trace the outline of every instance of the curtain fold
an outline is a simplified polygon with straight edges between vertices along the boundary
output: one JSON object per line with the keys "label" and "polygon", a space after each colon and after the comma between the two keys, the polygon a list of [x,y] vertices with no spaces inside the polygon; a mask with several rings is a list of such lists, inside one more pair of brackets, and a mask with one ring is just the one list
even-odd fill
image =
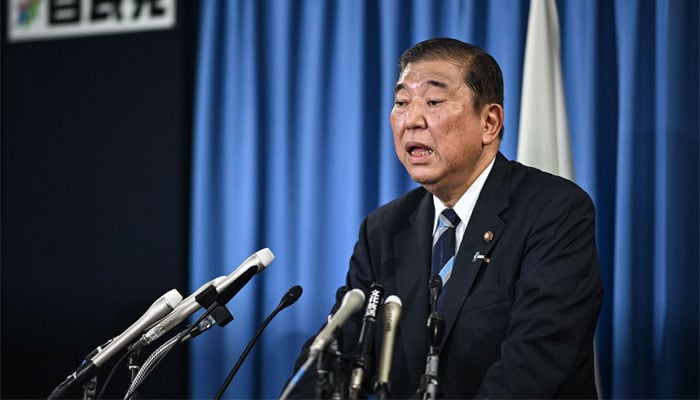
{"label": "curtain fold", "polygon": [[[406,0],[221,0],[200,2],[193,140],[190,284],[193,290],[217,276],[231,273],[249,254],[268,246],[277,257],[269,267],[254,277],[228,305],[235,319],[224,328],[214,328],[191,341],[191,398],[213,397],[255,331],[289,287],[298,284],[305,288],[301,299],[271,322],[223,397],[228,398],[276,398],[281,393],[303,341],[315,334],[332,306],[336,288],[344,283],[345,273],[362,218],[373,209],[415,186],[395,157],[388,117],[392,106],[396,64],[401,52],[416,42],[434,36],[450,36],[479,45],[491,53],[503,68],[505,84],[505,133],[502,152],[515,159],[529,0],[462,1]],[[597,211],[597,237],[606,296],[597,331],[598,352],[604,396],[615,398],[698,398],[699,183],[698,8],[697,0],[593,1],[558,1],[563,74],[576,181],[593,197]]]}

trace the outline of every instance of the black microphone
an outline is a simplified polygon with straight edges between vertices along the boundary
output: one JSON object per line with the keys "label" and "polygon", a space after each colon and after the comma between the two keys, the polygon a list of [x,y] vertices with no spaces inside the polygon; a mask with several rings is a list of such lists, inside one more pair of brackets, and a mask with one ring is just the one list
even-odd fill
{"label": "black microphone", "polygon": [[203,291],[200,296],[195,296],[196,301],[201,305],[207,305],[207,309],[192,326],[189,331],[182,339],[183,342],[195,337],[217,324],[221,327],[225,326],[229,322],[233,320],[233,317],[225,306],[258,272],[258,265],[252,265],[228,286],[224,287],[221,282],[213,284],[214,289],[223,288],[218,291],[214,290],[213,297]]}
{"label": "black microphone", "polygon": [[368,299],[358,343],[358,351],[354,359],[349,388],[349,399],[357,399],[365,394],[362,393],[362,386],[367,367],[368,360],[371,347],[374,342],[375,330],[377,315],[384,296],[384,288],[382,284],[378,283],[374,283],[370,286]]}
{"label": "black microphone", "polygon": [[437,312],[436,308],[438,299],[443,286],[443,282],[439,274],[436,273],[431,276],[429,283],[430,298],[431,314],[435,314]]}
{"label": "black microphone", "polygon": [[50,399],[62,397],[66,390],[76,383],[80,383],[86,379],[95,375],[98,369],[115,354],[126,346],[149,326],[165,316],[173,310],[182,301],[182,296],[176,289],[172,289],[156,300],[140,318],[118,336],[110,340],[106,346],[92,353],[78,369],[55,388],[48,398]]}
{"label": "black microphone", "polygon": [[379,363],[377,375],[376,395],[377,399],[382,400],[386,399],[390,392],[389,378],[390,374],[392,360],[397,327],[401,316],[402,303],[399,297],[392,295],[385,300],[383,312],[384,328],[384,333],[381,346]]}
{"label": "black microphone", "polygon": [[215,400],[219,400],[225,391],[246,357],[258,339],[262,332],[275,316],[282,310],[296,302],[300,297],[303,291],[300,285],[296,285],[287,291],[277,306],[261,325],[255,333],[255,334],[224,381],[214,398]]}
{"label": "black microphone", "polygon": [[445,323],[443,318],[436,310],[438,297],[442,288],[442,280],[438,274],[434,274],[429,281],[429,287],[431,299],[431,313],[428,318],[427,324],[428,350],[425,372],[422,377],[416,396],[421,399],[436,399],[438,395],[439,383],[438,373],[439,361],[439,346],[444,330]]}

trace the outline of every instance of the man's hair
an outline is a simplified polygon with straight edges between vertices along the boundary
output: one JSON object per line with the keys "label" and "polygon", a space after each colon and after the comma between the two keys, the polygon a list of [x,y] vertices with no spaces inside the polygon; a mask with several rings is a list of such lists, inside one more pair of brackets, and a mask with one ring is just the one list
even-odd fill
{"label": "man's hair", "polygon": [[408,64],[420,61],[439,60],[448,60],[462,66],[464,70],[464,83],[473,90],[474,94],[473,106],[476,112],[484,105],[490,103],[497,103],[503,107],[503,81],[502,72],[498,64],[493,57],[479,47],[451,38],[433,38],[418,43],[404,52],[399,61],[398,70],[399,78]]}

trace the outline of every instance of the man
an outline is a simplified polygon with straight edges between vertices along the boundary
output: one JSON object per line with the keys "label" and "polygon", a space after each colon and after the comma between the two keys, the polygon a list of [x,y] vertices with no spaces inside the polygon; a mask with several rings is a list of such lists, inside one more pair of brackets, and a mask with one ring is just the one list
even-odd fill
{"label": "man", "polygon": [[[435,231],[443,230],[439,215],[446,209],[452,209],[459,218],[454,223],[456,255],[450,269],[439,272],[445,282],[438,309],[445,322],[439,348],[439,396],[446,398],[595,398],[593,338],[603,295],[596,252],[594,207],[588,195],[571,182],[506,159],[499,151],[503,125],[503,86],[501,70],[493,58],[479,48],[456,40],[440,38],[423,41],[402,54],[395,90],[395,102],[390,116],[396,154],[413,180],[423,186],[375,210],[363,221],[347,274],[346,289],[358,288],[366,292],[374,281],[383,284],[386,295],[397,295],[403,303],[401,319],[397,329],[390,379],[390,397],[410,398],[421,388],[421,377],[425,373],[429,339],[426,326],[431,310],[430,277],[438,271],[430,271]],[[347,369],[356,351],[363,313],[357,313],[343,325],[340,337]],[[296,387],[293,396],[314,398],[315,371],[309,371]],[[382,332],[378,329],[373,353],[380,349]],[[308,341],[296,367],[306,360]],[[369,376],[373,376],[377,355],[370,363]]]}

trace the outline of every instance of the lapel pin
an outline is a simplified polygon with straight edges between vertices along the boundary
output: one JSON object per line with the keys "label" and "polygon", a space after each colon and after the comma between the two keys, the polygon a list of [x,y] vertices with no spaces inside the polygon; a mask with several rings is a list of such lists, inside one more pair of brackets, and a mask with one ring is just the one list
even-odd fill
{"label": "lapel pin", "polygon": [[485,242],[489,242],[493,239],[494,235],[492,231],[488,230],[490,231],[485,232],[483,238]]}
{"label": "lapel pin", "polygon": [[479,251],[476,251],[471,262],[475,263],[478,261],[476,260],[481,260],[486,263],[490,263],[490,259],[485,256],[486,255],[481,255]]}

